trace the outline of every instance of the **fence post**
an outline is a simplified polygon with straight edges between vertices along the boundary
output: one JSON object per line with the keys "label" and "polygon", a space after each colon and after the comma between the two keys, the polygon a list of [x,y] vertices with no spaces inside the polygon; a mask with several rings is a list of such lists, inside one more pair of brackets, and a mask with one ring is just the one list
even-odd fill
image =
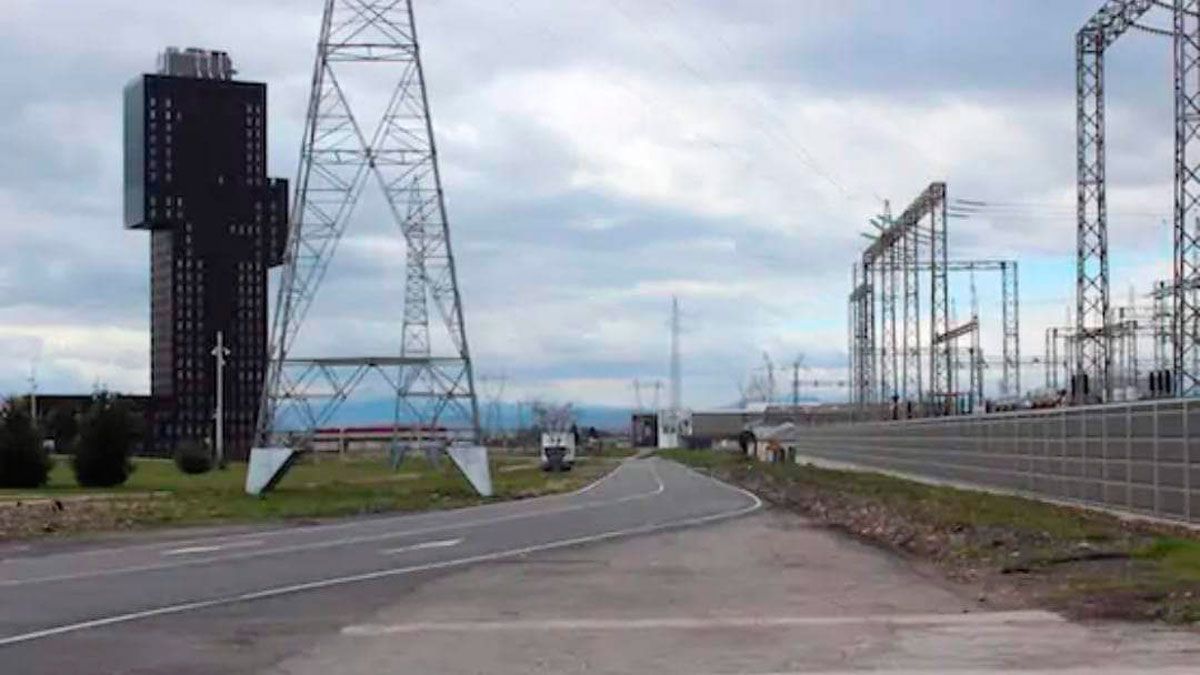
{"label": "fence post", "polygon": [[1052,485],[1052,481],[1048,480],[1051,476],[1051,435],[1050,431],[1052,414],[1048,414],[1039,420],[1038,426],[1042,440],[1043,456],[1043,461],[1041,464],[1041,472],[1045,481],[1045,485]]}
{"label": "fence post", "polygon": [[1100,458],[1101,472],[1099,483],[1099,492],[1100,496],[1098,501],[1102,504],[1107,503],[1108,463],[1108,408],[1104,408],[1098,412],[1101,423],[1101,454]]}
{"label": "fence post", "polygon": [[1020,469],[1020,463],[1022,459],[1022,452],[1020,436],[1019,425],[1015,418],[1005,419],[1011,427],[1011,437],[1012,457],[1018,472]]}
{"label": "fence post", "polygon": [[1157,515],[1160,511],[1159,480],[1160,446],[1159,437],[1159,420],[1161,404],[1156,401],[1153,405],[1153,460],[1152,464],[1153,472],[1153,513]]}
{"label": "fence post", "polygon": [[1191,400],[1185,399],[1182,405],[1183,418],[1181,435],[1183,440],[1183,485],[1184,489],[1183,510],[1184,520],[1191,521],[1192,517],[1190,504],[1191,500],[1191,483],[1190,479],[1191,465],[1190,424],[1189,405]]}
{"label": "fence post", "polygon": [[1036,492],[1036,483],[1034,455],[1035,450],[1034,426],[1033,418],[1022,416],[1016,419],[1016,423],[1025,430],[1028,442],[1026,450],[1027,474],[1027,484],[1030,492]]}
{"label": "fence post", "polygon": [[1059,478],[1060,493],[1066,498],[1070,497],[1069,490],[1067,486],[1069,482],[1066,468],[1067,462],[1067,412],[1061,409],[1058,414],[1060,421],[1060,455]]}
{"label": "fence post", "polygon": [[1133,508],[1132,493],[1132,433],[1133,423],[1132,404],[1126,404],[1126,434],[1125,463],[1125,475],[1126,491],[1125,500],[1126,508]]}

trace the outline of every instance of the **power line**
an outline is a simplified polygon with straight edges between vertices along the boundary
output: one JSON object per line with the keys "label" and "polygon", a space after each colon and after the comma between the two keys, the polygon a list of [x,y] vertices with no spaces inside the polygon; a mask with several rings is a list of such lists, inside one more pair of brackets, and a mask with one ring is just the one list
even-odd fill
{"label": "power line", "polygon": [[[756,92],[752,92],[751,99],[775,123],[776,127],[752,124],[750,125],[766,137],[781,141],[790,147],[791,153],[813,172],[838,190],[847,198],[854,199],[859,197],[819,162],[809,149],[781,129],[787,124],[773,111],[768,108],[757,96]],[[646,27],[646,22],[638,21],[620,4],[619,0],[609,0],[610,6],[633,27],[658,45],[662,51],[670,56],[678,66],[710,90],[714,89],[715,83],[686,59],[668,42],[655,31]],[[872,190],[873,196],[881,201],[878,193]]]}
{"label": "power line", "polygon": [[[716,139],[701,131],[691,130],[690,135],[708,147],[726,154],[749,170],[753,170],[756,165],[754,158],[750,153],[738,150],[728,144]],[[639,91],[625,81],[617,79],[610,82],[639,100],[645,113],[659,112],[672,110],[674,106],[669,106],[660,97]],[[550,38],[560,40],[569,40],[574,38],[562,34],[542,20],[523,22],[527,25],[536,26],[538,31]],[[794,185],[785,182],[777,173],[767,171],[756,174],[762,179],[770,182],[789,193],[794,191]],[[511,13],[523,16],[527,13],[513,0],[507,0],[507,6]],[[621,14],[622,18],[636,24],[627,14]],[[696,71],[693,75],[703,79],[703,75]]]}

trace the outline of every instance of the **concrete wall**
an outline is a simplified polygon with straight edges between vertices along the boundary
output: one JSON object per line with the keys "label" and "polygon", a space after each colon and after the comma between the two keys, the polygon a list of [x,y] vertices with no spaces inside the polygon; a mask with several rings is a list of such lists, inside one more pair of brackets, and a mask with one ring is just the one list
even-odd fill
{"label": "concrete wall", "polygon": [[1200,401],[1173,400],[997,414],[979,416],[807,427],[798,428],[787,442],[798,454],[913,474],[935,479],[952,480],[1082,502],[1174,519],[1200,522]]}

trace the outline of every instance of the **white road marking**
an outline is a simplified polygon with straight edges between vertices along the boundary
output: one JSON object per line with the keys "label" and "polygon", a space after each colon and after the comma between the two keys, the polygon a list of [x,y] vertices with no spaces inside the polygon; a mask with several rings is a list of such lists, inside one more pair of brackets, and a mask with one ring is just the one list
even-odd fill
{"label": "white road marking", "polygon": [[386,625],[356,625],[343,628],[342,633],[353,636],[370,636],[431,632],[477,633],[485,632],[532,631],[539,632],[562,631],[616,631],[664,629],[687,630],[726,628],[770,629],[859,625],[912,626],[977,625],[1001,625],[1031,623],[1062,623],[1065,619],[1054,613],[1034,610],[974,613],[846,616],[674,617],[616,619],[568,619],[444,622],[416,622]]}
{"label": "white road marking", "polygon": [[[237,535],[217,535],[213,537],[201,537],[172,541],[162,541],[101,548],[90,548],[35,557],[6,557],[1,562],[43,561],[50,557],[107,555],[131,552],[146,549],[157,549],[166,546],[196,545],[205,544],[214,540],[220,541],[250,537],[271,537],[283,535],[293,535],[321,531],[334,531],[381,524],[394,520],[407,520],[415,517],[440,516],[451,511],[439,511],[420,514],[403,514],[368,521],[354,520],[313,525],[281,527],[274,529],[268,529]],[[561,493],[543,496],[537,499],[546,501],[571,497],[578,494],[584,494],[604,482],[624,468],[628,460],[624,460],[615,468],[582,488],[570,493]],[[17,551],[26,551],[34,548],[28,544],[10,549]],[[503,507],[507,503],[500,502],[482,507],[492,506]],[[47,581],[61,580],[48,577]]]}
{"label": "white road marking", "polygon": [[[538,552],[554,550],[642,534],[647,534],[732,519],[761,509],[762,503],[758,497],[742,489],[709,479],[720,486],[747,496],[753,501],[750,505],[725,512],[703,516],[604,532],[490,553],[424,564],[400,567],[277,587],[220,598],[176,604],[135,612],[119,614],[0,638],[0,647],[23,643],[69,633],[148,618],[181,613],[276,597],[360,582],[405,575],[418,572],[460,567],[477,563],[512,558]],[[652,463],[650,469],[659,485],[663,485]],[[605,503],[598,502],[590,506],[597,506]]]}
{"label": "white road marking", "polygon": [[1140,664],[1136,667],[1122,666],[1101,667],[1093,666],[1046,669],[1032,669],[1005,667],[997,669],[977,668],[932,669],[928,668],[914,669],[903,668],[895,669],[848,670],[828,671],[799,671],[756,673],[747,673],[743,675],[862,675],[865,671],[877,675],[1136,675],[1195,675],[1197,669],[1193,666],[1145,666]]}
{"label": "white road marking", "polygon": [[626,465],[628,460],[622,460],[622,461],[617,468],[609,472],[585,486],[570,494],[577,495],[584,494],[599,486],[615,474]]}
{"label": "white road marking", "polygon": [[443,548],[453,547],[463,542],[463,538],[452,539],[424,542],[407,546],[382,550],[380,554],[391,555],[413,551]]}
{"label": "white road marking", "polygon": [[279,554],[318,550],[362,543],[370,543],[409,536],[439,532],[562,513],[650,498],[662,493],[665,487],[651,463],[651,473],[656,482],[656,488],[648,492],[600,501],[581,503],[558,508],[519,513],[371,535],[362,535],[323,541],[290,545],[267,549],[165,563],[153,563],[116,568],[108,568],[83,572],[18,579],[0,580],[0,588],[54,582],[68,581],[176,568],[255,558]]}
{"label": "white road marking", "polygon": [[260,545],[264,542],[260,539],[258,540],[247,540],[232,542],[224,544],[216,544],[184,547],[168,550],[161,553],[162,556],[168,556],[190,555],[202,553],[207,553],[230,549],[251,547]]}

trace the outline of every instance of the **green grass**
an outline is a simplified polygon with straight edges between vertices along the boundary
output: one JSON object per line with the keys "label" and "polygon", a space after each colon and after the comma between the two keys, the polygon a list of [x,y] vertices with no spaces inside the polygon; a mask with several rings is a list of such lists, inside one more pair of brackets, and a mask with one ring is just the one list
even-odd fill
{"label": "green grass", "polygon": [[875,473],[825,469],[810,465],[781,465],[752,462],[735,453],[685,450],[665,450],[658,455],[695,467],[713,470],[753,470],[793,484],[851,495],[918,515],[935,526],[951,528],[965,526],[983,527],[1000,526],[1047,534],[1055,538],[1092,541],[1109,539],[1114,533],[1115,519],[1105,514],[1096,514],[1022,498],[925,484]]}
{"label": "green grass", "polygon": [[1172,576],[1200,583],[1200,541],[1175,537],[1158,537],[1149,545],[1138,549],[1134,552],[1135,556],[1142,559],[1154,561],[1170,572]]}
{"label": "green grass", "polygon": [[[757,491],[774,501],[909,553],[930,558],[949,567],[1006,575],[1024,575],[1045,587],[1047,604],[1086,615],[1128,618],[1154,617],[1177,622],[1200,621],[1200,540],[1181,528],[1123,520],[1109,514],[1017,497],[920,483],[876,473],[832,470],[804,464],[781,465],[757,463],[732,452],[667,450],[658,455],[698,468]],[[894,535],[897,530],[917,533],[912,539]],[[863,519],[866,512],[884,514]],[[878,532],[892,532],[890,541]]]}
{"label": "green grass", "polygon": [[[169,460],[137,459],[135,471],[125,485],[109,489],[84,489],[76,485],[67,460],[59,458],[47,487],[34,491],[0,490],[0,538],[30,536],[45,532],[85,532],[159,525],[266,521],[447,508],[568,491],[579,488],[615,466],[615,462],[603,459],[581,460],[570,473],[543,473],[535,458],[496,457],[491,461],[495,497],[480,499],[448,458],[435,468],[420,458],[410,458],[395,472],[383,458],[307,460],[294,467],[274,491],[261,498],[243,494],[246,464],[234,463],[229,468],[198,475],[183,475]],[[66,507],[58,513],[32,507],[21,509],[3,508],[4,502],[45,500],[57,499]]]}

